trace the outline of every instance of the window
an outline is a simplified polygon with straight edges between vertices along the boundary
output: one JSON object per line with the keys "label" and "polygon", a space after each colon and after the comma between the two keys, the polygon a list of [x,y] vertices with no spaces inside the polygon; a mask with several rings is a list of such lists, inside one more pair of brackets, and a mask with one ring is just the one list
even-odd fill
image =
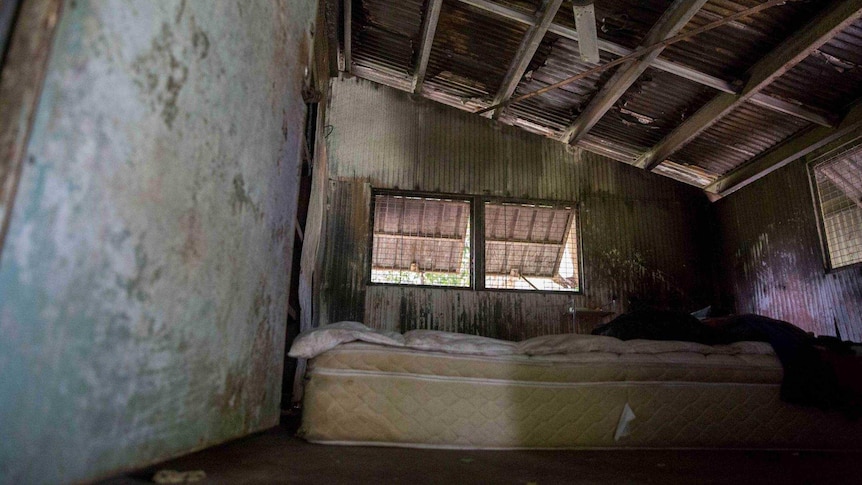
{"label": "window", "polygon": [[515,203],[485,202],[485,288],[498,288],[565,291],[578,290],[578,269],[574,212],[573,207]]}
{"label": "window", "polygon": [[470,283],[470,201],[440,198],[377,194],[374,198],[374,215],[371,282],[380,283],[468,287]]}
{"label": "window", "polygon": [[[371,283],[377,283],[552,291],[580,291],[578,233],[575,206],[570,204],[506,201],[481,197],[464,198],[419,194],[381,192],[374,195],[371,267]],[[475,228],[471,215],[474,211],[482,225]]]}
{"label": "window", "polygon": [[816,191],[816,203],[820,220],[828,266],[833,269],[862,263],[862,147],[858,147],[853,150],[823,161],[815,162],[812,166],[812,178]]}

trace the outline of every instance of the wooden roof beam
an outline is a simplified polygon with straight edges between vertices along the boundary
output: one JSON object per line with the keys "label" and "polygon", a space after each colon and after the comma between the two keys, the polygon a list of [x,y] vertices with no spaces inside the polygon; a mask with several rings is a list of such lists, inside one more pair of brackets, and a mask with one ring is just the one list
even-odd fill
{"label": "wooden roof beam", "polygon": [[343,35],[342,42],[342,50],[340,60],[340,70],[347,73],[351,73],[352,67],[352,0],[344,0],[342,9],[343,19],[343,24],[342,31]]}
{"label": "wooden roof beam", "polygon": [[862,0],[840,0],[832,3],[804,27],[774,49],[754,65],[748,72],[748,80],[739,94],[721,93],[685,121],[642,156],[637,165],[650,171],[719,120],[750,99],[762,89],[806,58],[814,51],[850,25],[862,14]]}
{"label": "wooden roof beam", "polygon": [[750,162],[722,176],[704,189],[709,193],[720,196],[726,196],[754,182],[800,158],[824,147],[848,135],[862,131],[862,101],[853,107],[836,128],[814,127],[799,135],[780,144],[755,158]]}
{"label": "wooden roof beam", "polygon": [[[610,79],[606,82],[586,107],[564,133],[561,140],[566,143],[576,143],[600,120],[650,66],[658,57],[663,49],[656,49],[639,59],[620,66]],[[676,35],[690,20],[708,0],[675,0],[651,29],[640,45],[644,46],[651,45]]]}
{"label": "wooden roof beam", "polygon": [[412,85],[412,92],[415,94],[421,93],[426,73],[431,50],[435,34],[443,1],[441,0],[428,0],[428,6],[424,16],[419,50],[413,76]]}
{"label": "wooden roof beam", "polygon": [[[651,66],[656,69],[673,74],[701,85],[709,87],[725,93],[735,94],[740,90],[732,82],[707,74],[690,67],[660,58],[656,58]],[[794,105],[770,96],[758,94],[755,101],[762,106],[825,126],[834,126],[833,115],[801,105]],[[492,14],[527,25],[534,25],[535,21],[530,15],[493,2],[489,0],[457,0],[462,3]],[[599,38],[598,39],[599,50],[619,56],[624,56],[632,53],[633,49]],[[575,29],[560,24],[552,23],[547,31],[573,41],[579,42],[580,36]]]}
{"label": "wooden roof beam", "polygon": [[[514,92],[520,82],[543,38],[563,1],[561,0],[544,0],[534,20],[528,29],[509,67],[501,85],[493,101],[494,105],[506,102]],[[494,110],[492,117],[496,120],[505,108],[502,106]]]}

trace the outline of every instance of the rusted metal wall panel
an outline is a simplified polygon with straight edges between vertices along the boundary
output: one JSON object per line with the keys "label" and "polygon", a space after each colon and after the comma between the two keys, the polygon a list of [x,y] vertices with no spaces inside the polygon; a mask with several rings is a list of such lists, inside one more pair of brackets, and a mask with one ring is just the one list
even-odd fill
{"label": "rusted metal wall panel", "polygon": [[717,214],[722,228],[721,278],[728,303],[735,303],[736,311],[758,313],[785,320],[820,335],[840,335],[843,339],[862,340],[862,268],[850,268],[827,273],[822,255],[815,212],[810,190],[805,160],[801,159],[781,169],[716,203]]}
{"label": "rusted metal wall panel", "polygon": [[447,289],[379,286],[373,285],[368,287],[366,299],[366,323],[371,327],[402,332],[415,329],[429,329],[481,335],[497,338],[516,341],[547,334],[572,333],[577,315],[573,316],[568,309],[574,305],[575,299],[574,295],[502,291],[476,291],[461,289]]}
{"label": "rusted metal wall panel", "polygon": [[112,0],[95,2],[65,1],[37,111],[0,267],[0,483],[79,483],[122,468],[139,467],[275,425],[278,420],[291,254],[304,112],[301,89],[316,1],[238,2]]}
{"label": "rusted metal wall panel", "polygon": [[[327,124],[331,130],[327,139],[330,187],[322,312],[322,323],[355,318],[389,328],[411,328],[429,320],[441,328],[468,329],[472,332],[511,338],[565,330],[559,324],[573,298],[577,307],[626,310],[634,300],[663,307],[693,309],[711,300],[710,271],[702,250],[711,230],[707,201],[699,190],[578,149],[569,152],[559,143],[431,102],[416,102],[409,95],[359,79],[333,81]],[[370,187],[579,202],[583,247],[585,294],[542,295],[496,291],[475,292],[462,290],[367,286]]]}

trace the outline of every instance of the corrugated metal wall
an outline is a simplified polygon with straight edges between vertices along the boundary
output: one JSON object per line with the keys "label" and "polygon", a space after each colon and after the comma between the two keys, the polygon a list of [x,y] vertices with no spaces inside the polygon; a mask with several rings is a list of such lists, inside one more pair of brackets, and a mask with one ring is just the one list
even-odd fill
{"label": "corrugated metal wall", "polygon": [[801,159],[716,203],[717,214],[722,232],[721,278],[728,303],[734,303],[738,312],[758,313],[785,320],[820,335],[836,335],[856,341],[862,340],[862,268],[850,268],[826,273],[821,248],[805,160]]}
{"label": "corrugated metal wall", "polygon": [[[322,323],[347,319],[360,320],[377,327],[403,330],[413,328],[439,328],[515,339],[567,330],[573,297],[577,307],[625,310],[633,299],[658,306],[692,309],[711,301],[711,277],[702,248],[711,239],[708,204],[700,190],[578,149],[570,154],[562,144],[435,103],[413,100],[409,95],[359,79],[333,81],[327,124],[327,143],[330,185],[322,295],[318,315]],[[391,188],[580,202],[585,290],[583,295],[515,293],[367,285],[371,188]]]}

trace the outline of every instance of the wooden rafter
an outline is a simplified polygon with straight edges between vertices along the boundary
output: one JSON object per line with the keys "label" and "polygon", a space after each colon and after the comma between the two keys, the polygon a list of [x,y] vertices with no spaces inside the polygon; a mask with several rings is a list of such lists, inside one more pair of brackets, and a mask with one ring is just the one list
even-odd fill
{"label": "wooden rafter", "polygon": [[352,0],[344,0],[342,9],[343,15],[343,33],[342,58],[343,66],[341,66],[341,70],[345,72],[350,73],[352,69]]}
{"label": "wooden rafter", "polygon": [[709,193],[722,196],[728,195],[780,168],[794,161],[834,142],[845,136],[862,131],[862,104],[857,104],[835,128],[815,127],[793,138],[782,143],[757,157],[749,163],[722,176],[704,189]]}
{"label": "wooden rafter", "polygon": [[[734,83],[697,70],[693,68],[657,57],[651,66],[659,70],[673,74],[724,93],[736,94],[740,90]],[[770,96],[759,94],[751,100],[764,107],[825,126],[832,126],[834,116],[823,111],[802,105],[794,105]],[[535,21],[530,15],[493,2],[489,0],[457,0],[462,3],[501,17],[527,25],[534,25]],[[598,46],[600,50],[619,56],[625,56],[631,54],[634,50],[598,37]],[[578,42],[580,37],[576,29],[553,22],[547,30],[552,33],[561,37]]]}
{"label": "wooden rafter", "polygon": [[795,33],[754,65],[748,72],[748,80],[739,94],[722,93],[714,98],[638,159],[637,165],[650,171],[704,131],[747,101],[771,83],[851,24],[862,14],[862,0],[842,0],[831,4],[800,31]]}
{"label": "wooden rafter", "polygon": [[[652,51],[638,60],[622,65],[602,87],[587,106],[566,130],[562,138],[565,143],[576,143],[600,120],[650,66],[658,57],[663,49],[659,48]],[[676,0],[665,12],[652,28],[642,42],[642,46],[650,45],[672,37],[680,31],[708,0]]]}
{"label": "wooden rafter", "polygon": [[[545,0],[537,13],[535,21],[528,29],[509,67],[501,85],[492,103],[496,105],[506,102],[511,96],[520,82],[543,38],[563,1],[561,0]],[[501,107],[493,111],[493,118],[498,118],[505,107]]]}
{"label": "wooden rafter", "polygon": [[423,21],[421,38],[412,83],[412,92],[416,94],[421,92],[424,81],[428,63],[442,5],[442,0],[428,0],[428,6]]}

